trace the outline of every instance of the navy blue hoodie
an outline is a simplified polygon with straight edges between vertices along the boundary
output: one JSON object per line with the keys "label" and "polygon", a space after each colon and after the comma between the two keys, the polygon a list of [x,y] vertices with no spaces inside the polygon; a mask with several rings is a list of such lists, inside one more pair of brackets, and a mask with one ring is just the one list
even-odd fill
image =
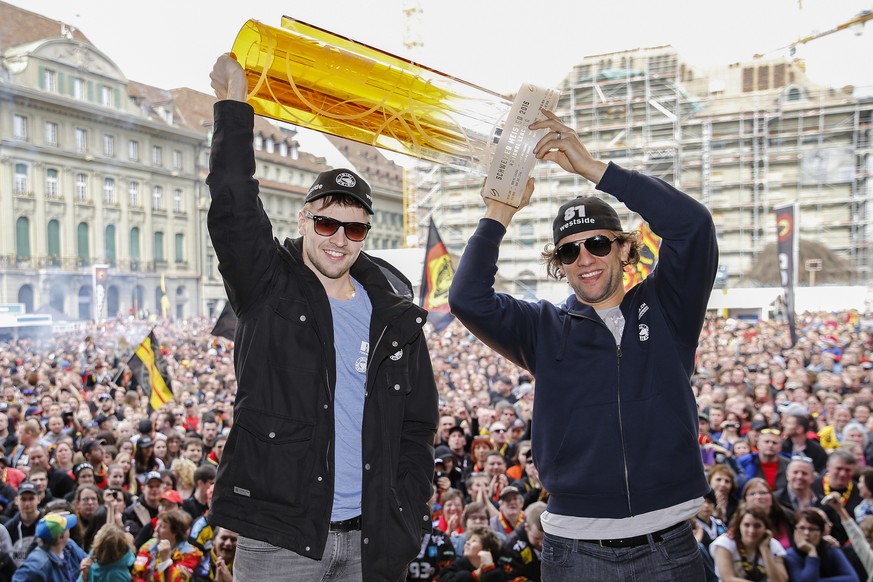
{"label": "navy blue hoodie", "polygon": [[485,344],[535,375],[536,383],[532,437],[533,454],[544,488],[550,492],[549,512],[588,518],[626,518],[675,505],[702,496],[709,490],[699,452],[696,404],[690,385],[696,347],[717,268],[717,246],[714,224],[706,207],[661,180],[610,164],[597,188],[611,194],[650,223],[652,230],[662,238],[658,263],[651,275],[626,293],[620,307],[626,322],[620,346],[592,307],[579,303],[574,294],[560,307],[545,301],[531,304],[493,291],[500,242],[506,232],[502,224],[483,218],[468,243],[451,286],[449,300],[453,313]]}

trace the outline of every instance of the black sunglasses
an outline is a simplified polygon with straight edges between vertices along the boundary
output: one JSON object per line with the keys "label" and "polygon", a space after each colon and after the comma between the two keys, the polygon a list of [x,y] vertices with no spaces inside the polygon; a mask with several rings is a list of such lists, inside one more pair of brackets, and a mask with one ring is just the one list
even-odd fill
{"label": "black sunglasses", "polygon": [[595,256],[602,257],[607,256],[611,251],[613,243],[619,239],[618,237],[611,239],[604,235],[595,235],[595,236],[579,241],[568,242],[556,248],[556,253],[557,257],[562,264],[570,264],[576,261],[580,253],[580,246],[584,245],[586,251]]}
{"label": "black sunglasses", "polygon": [[303,211],[306,217],[313,220],[316,234],[327,237],[335,234],[341,226],[343,227],[346,238],[351,241],[356,242],[363,241],[371,228],[371,224],[358,222],[344,222],[331,218],[323,216],[315,215],[308,211]]}

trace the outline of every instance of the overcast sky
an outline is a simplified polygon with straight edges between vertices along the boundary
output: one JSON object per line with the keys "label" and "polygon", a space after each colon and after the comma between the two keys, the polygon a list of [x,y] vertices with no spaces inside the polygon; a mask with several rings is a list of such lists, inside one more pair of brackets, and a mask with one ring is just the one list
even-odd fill
{"label": "overcast sky", "polygon": [[[550,0],[543,2],[512,0],[371,0],[365,3],[358,0],[257,0],[253,2],[189,0],[134,2],[127,0],[10,0],[11,3],[78,27],[133,80],[167,89],[185,86],[210,93],[208,74],[217,55],[229,50],[238,31],[249,17],[277,27],[283,14],[420,62],[462,79],[503,93],[515,92],[523,81],[555,86],[584,55],[672,43],[690,65],[701,67],[735,62],[782,47],[813,32],[827,30],[873,7],[872,0],[739,0],[713,2],[709,0],[618,0],[592,2],[588,0]],[[848,84],[873,87],[873,20],[860,37],[847,30],[811,43],[797,51],[807,62],[809,75],[815,82],[840,87]],[[423,11],[413,31],[425,46],[412,54],[404,48],[404,7],[418,5]]]}

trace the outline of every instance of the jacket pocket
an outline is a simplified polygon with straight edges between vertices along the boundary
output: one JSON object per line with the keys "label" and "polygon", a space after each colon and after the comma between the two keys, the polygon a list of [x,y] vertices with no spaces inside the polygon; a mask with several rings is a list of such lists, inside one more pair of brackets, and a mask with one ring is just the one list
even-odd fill
{"label": "jacket pocket", "polygon": [[314,423],[283,416],[260,410],[241,408],[237,415],[235,426],[227,445],[228,452],[232,454],[232,462],[228,465],[225,485],[230,487],[234,494],[284,505],[302,505],[309,494],[305,486],[316,463],[315,452],[311,444],[315,430]]}

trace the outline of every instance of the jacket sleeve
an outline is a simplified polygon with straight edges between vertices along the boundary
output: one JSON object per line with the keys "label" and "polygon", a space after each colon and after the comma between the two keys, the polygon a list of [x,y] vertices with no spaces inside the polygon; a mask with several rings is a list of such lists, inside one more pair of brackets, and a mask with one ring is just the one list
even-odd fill
{"label": "jacket sleeve", "polygon": [[841,521],[851,543],[853,549],[867,572],[873,572],[873,551],[866,539],[865,535],[858,524],[851,518]]}
{"label": "jacket sleeve", "polygon": [[715,227],[710,213],[703,205],[662,180],[633,171],[629,171],[611,163],[596,188],[614,196],[649,223],[653,232],[662,238],[656,267],[650,276],[668,322],[671,326],[675,337],[687,346],[697,346],[718,265],[718,252]]}
{"label": "jacket sleeve", "polygon": [[256,167],[253,146],[254,112],[249,104],[233,101],[218,101],[214,107],[214,129],[210,159],[210,172],[206,181],[212,198],[207,220],[208,229],[219,263],[218,268],[224,280],[228,298],[237,315],[241,314],[263,294],[270,264],[276,257],[271,224],[258,197],[258,183],[253,177]]}
{"label": "jacket sleeve", "polygon": [[424,512],[428,519],[420,519],[422,529],[426,532],[432,531],[428,502],[432,494],[432,484],[434,461],[433,443],[438,421],[438,395],[429,355],[423,334],[419,334],[414,343],[411,361],[415,367],[411,375],[412,389],[405,405],[399,454],[399,473],[405,480],[406,489],[416,503],[416,508]]}
{"label": "jacket sleeve", "polygon": [[536,304],[517,300],[505,294],[495,293],[494,286],[500,243],[507,230],[498,222],[484,217],[479,223],[476,230],[469,240],[451,284],[449,292],[449,301],[452,313],[481,341],[508,359],[535,374],[534,347],[537,343],[536,326],[539,308]]}

